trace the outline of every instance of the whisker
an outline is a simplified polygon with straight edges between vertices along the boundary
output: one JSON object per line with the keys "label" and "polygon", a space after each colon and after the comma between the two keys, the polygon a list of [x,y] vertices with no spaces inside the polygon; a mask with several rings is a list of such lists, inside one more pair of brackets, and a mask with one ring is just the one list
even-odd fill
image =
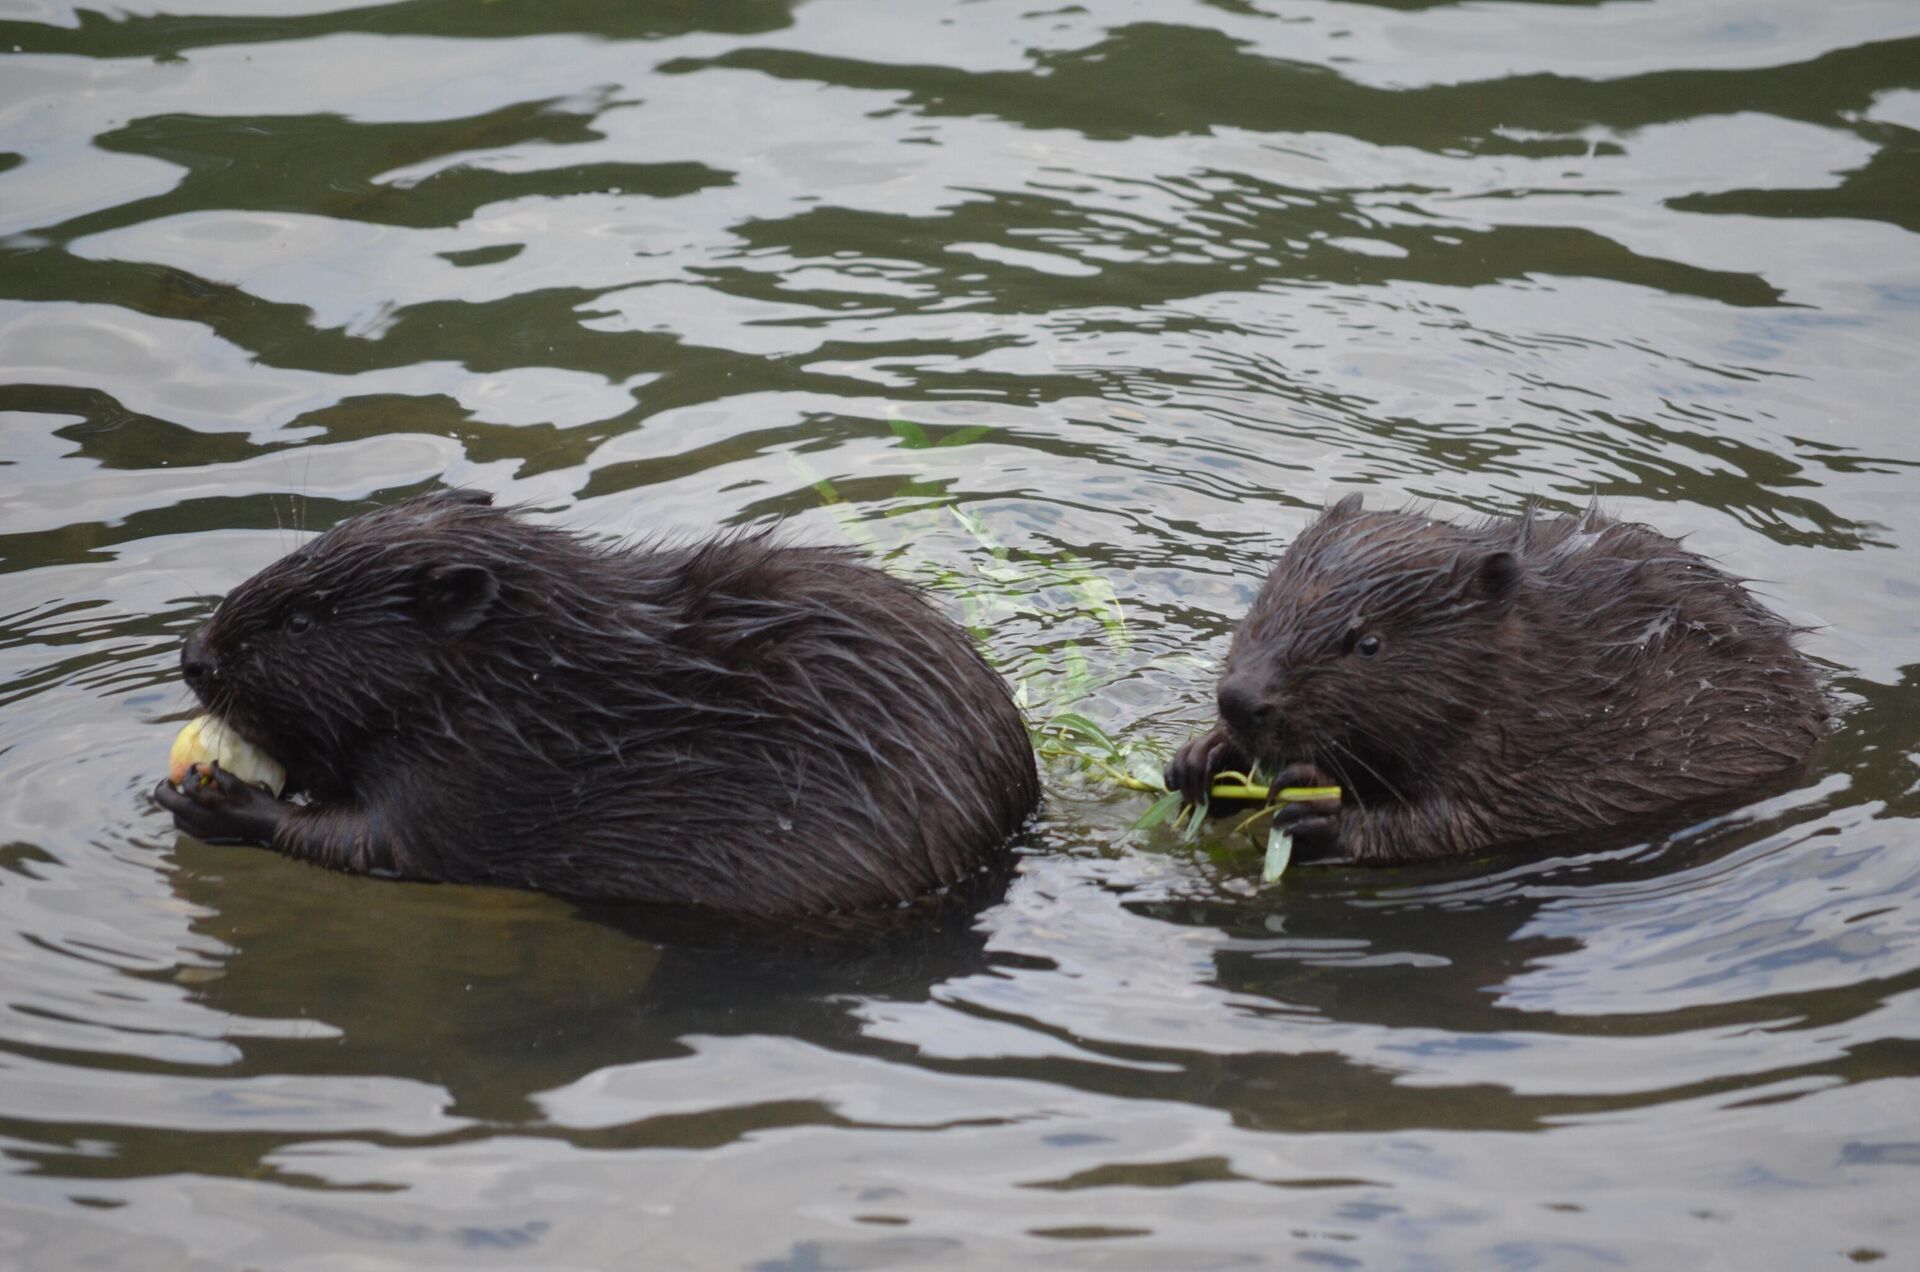
{"label": "whisker", "polygon": [[[1380,785],[1394,802],[1403,804],[1407,802],[1403,794],[1378,768],[1367,761],[1350,747],[1336,739],[1329,739],[1329,746],[1337,748],[1367,771]],[[1354,795],[1356,802],[1361,804],[1364,811],[1364,804],[1356,791]]]}

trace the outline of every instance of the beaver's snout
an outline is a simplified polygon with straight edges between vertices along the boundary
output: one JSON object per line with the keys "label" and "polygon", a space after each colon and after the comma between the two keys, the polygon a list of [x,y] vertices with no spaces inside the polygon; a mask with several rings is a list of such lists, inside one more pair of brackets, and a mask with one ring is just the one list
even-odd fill
{"label": "beaver's snout", "polygon": [[1244,740],[1261,737],[1270,727],[1278,714],[1276,705],[1261,687],[1242,675],[1229,673],[1220,684],[1217,694],[1217,701],[1220,717],[1234,734]]}
{"label": "beaver's snout", "polygon": [[182,675],[188,685],[202,701],[206,701],[218,679],[218,662],[207,643],[206,630],[203,626],[191,634],[185,643],[181,654]]}

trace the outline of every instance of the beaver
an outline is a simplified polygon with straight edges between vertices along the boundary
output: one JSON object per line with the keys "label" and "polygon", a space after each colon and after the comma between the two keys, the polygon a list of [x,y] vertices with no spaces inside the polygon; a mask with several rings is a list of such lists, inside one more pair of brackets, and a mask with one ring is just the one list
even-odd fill
{"label": "beaver", "polygon": [[154,795],[181,829],[202,839],[261,844],[298,859],[366,875],[526,887],[585,901],[687,905],[765,918],[903,904],[1001,863],[1040,794],[1034,753],[1011,694],[958,627],[936,613],[919,591],[837,548],[784,545],[763,531],[686,544],[608,545],[495,506],[484,491],[434,494],[345,520],[234,589],[182,649],[183,677],[206,710],[287,766],[290,801],[244,783],[214,763],[176,788],[162,780]]}
{"label": "beaver", "polygon": [[1611,520],[1592,507],[1578,516],[1521,515],[1462,526],[1411,512],[1368,511],[1354,494],[1324,512],[1283,554],[1234,635],[1217,695],[1218,723],[1180,749],[1166,772],[1168,786],[1198,803],[1216,773],[1263,765],[1279,786],[1340,785],[1346,798],[1287,805],[1276,815],[1293,836],[1295,860],[1386,864],[1444,857],[1559,833],[1591,829],[1736,792],[1800,767],[1824,730],[1829,713],[1824,680],[1793,644],[1798,631],[1756,601],[1741,581],[1648,526]]}

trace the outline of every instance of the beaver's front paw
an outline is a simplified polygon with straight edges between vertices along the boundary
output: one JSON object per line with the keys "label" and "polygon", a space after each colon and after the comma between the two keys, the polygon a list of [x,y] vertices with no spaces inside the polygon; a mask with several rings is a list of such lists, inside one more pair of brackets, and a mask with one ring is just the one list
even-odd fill
{"label": "beaver's front paw", "polygon": [[[1275,813],[1275,824],[1286,832],[1293,841],[1293,861],[1301,863],[1345,861],[1350,856],[1342,842],[1342,804],[1338,798],[1286,803]],[[1306,763],[1295,763],[1282,770],[1271,782],[1271,789],[1339,786],[1338,782],[1318,766]]]}
{"label": "beaver's front paw", "polygon": [[1167,768],[1164,779],[1168,789],[1180,792],[1189,803],[1197,804],[1205,800],[1217,774],[1228,771],[1245,771],[1248,763],[1246,756],[1221,725],[1217,725],[1206,734],[1183,744]]}
{"label": "beaver's front paw", "polygon": [[194,765],[178,788],[163,779],[154,791],[154,800],[173,815],[176,828],[205,842],[234,842],[269,846],[287,806],[264,790],[249,784],[218,765]]}

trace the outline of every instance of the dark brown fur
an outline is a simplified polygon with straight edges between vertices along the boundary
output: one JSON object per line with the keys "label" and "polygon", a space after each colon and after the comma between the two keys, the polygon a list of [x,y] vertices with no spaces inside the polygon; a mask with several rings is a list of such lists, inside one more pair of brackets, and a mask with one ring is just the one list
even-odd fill
{"label": "dark brown fur", "polygon": [[1338,783],[1347,798],[1286,809],[1302,857],[1386,863],[1443,857],[1558,832],[1597,827],[1750,788],[1802,765],[1825,726],[1828,707],[1820,675],[1793,646],[1794,629],[1759,604],[1738,580],[1653,529],[1600,516],[1523,517],[1464,527],[1408,512],[1365,512],[1356,495],[1323,514],[1284,553],[1235,635],[1219,690],[1221,723],[1182,750],[1168,771],[1169,784],[1197,799],[1214,773],[1258,763],[1279,771],[1284,785]]}
{"label": "dark brown fur", "polygon": [[184,828],[203,837],[247,840],[338,869],[419,879],[523,886],[582,899],[682,903],[772,917],[895,904],[967,878],[996,861],[1038,799],[1036,762],[1005,684],[915,590],[839,550],[780,546],[761,534],[681,547],[614,547],[532,523],[463,492],[417,500],[347,520],[236,588],[182,654],[187,680],[206,707],[282,761],[309,803],[280,802],[231,780],[155,792]]}

